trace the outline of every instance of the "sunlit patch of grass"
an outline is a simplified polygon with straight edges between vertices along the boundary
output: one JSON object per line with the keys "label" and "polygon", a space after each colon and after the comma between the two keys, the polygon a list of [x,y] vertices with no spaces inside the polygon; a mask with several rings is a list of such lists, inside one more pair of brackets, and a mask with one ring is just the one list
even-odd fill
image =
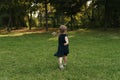
{"label": "sunlit patch of grass", "polygon": [[48,39],[49,40],[53,40],[57,41],[59,39],[57,37],[53,37]]}
{"label": "sunlit patch of grass", "polygon": [[79,29],[76,31],[81,32],[90,32],[92,30],[84,29]]}
{"label": "sunlit patch of grass", "polygon": [[0,37],[4,37],[11,36],[21,36],[25,34],[26,33],[14,33],[10,34],[0,35]]}
{"label": "sunlit patch of grass", "polygon": [[19,30],[13,31],[8,33],[8,32],[1,33],[0,36],[1,37],[14,36],[22,36],[28,34],[40,33],[44,33],[46,31],[44,30],[28,30],[24,29],[26,30],[22,29],[24,30]]}

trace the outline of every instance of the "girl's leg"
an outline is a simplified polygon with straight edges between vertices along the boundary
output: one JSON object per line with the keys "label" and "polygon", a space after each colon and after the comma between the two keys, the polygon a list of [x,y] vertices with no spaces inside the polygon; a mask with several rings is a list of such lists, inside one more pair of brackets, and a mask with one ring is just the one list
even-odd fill
{"label": "girl's leg", "polygon": [[64,68],[62,63],[63,61],[63,57],[59,57],[59,68],[62,69]]}
{"label": "girl's leg", "polygon": [[65,56],[63,57],[64,61],[64,65],[66,66],[67,62],[67,56]]}

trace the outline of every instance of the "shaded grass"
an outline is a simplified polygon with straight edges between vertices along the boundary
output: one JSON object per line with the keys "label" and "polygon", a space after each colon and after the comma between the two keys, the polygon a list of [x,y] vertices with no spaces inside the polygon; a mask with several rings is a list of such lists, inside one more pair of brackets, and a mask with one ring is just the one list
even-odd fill
{"label": "shaded grass", "polygon": [[12,37],[6,36],[8,37],[0,37],[0,43],[1,41],[0,48],[0,80],[118,80],[120,79],[119,74],[120,76],[120,62],[119,64],[120,58],[120,48],[119,50],[120,44],[120,33],[103,32],[97,31],[75,31],[73,32],[69,32],[70,46],[70,53],[68,57],[68,65],[66,69],[67,70],[61,71],[56,67],[58,66],[57,61],[58,63],[57,58],[53,56],[57,49],[57,37],[51,35],[51,33],[42,33],[30,34],[19,36]]}

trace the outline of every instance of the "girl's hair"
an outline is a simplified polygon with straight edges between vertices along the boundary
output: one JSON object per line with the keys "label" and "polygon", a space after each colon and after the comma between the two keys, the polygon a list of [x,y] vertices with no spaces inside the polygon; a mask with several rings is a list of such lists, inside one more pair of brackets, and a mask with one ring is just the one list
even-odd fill
{"label": "girl's hair", "polygon": [[68,28],[64,25],[61,25],[59,29],[60,31],[60,33],[64,33],[67,29]]}

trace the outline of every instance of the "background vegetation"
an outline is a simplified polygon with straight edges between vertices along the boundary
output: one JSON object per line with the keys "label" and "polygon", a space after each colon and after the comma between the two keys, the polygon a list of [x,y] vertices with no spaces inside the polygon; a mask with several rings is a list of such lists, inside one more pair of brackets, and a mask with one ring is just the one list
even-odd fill
{"label": "background vegetation", "polygon": [[61,24],[64,24],[68,26],[70,30],[74,30],[80,28],[102,28],[105,30],[107,30],[109,28],[119,28],[120,26],[120,8],[119,10],[120,4],[119,6],[120,1],[118,0],[8,0],[0,0],[0,29],[5,29],[8,31],[10,31],[14,29],[17,29],[25,27],[29,28],[31,30],[32,27],[43,28],[47,29],[45,30],[47,31],[49,27],[57,27]]}

